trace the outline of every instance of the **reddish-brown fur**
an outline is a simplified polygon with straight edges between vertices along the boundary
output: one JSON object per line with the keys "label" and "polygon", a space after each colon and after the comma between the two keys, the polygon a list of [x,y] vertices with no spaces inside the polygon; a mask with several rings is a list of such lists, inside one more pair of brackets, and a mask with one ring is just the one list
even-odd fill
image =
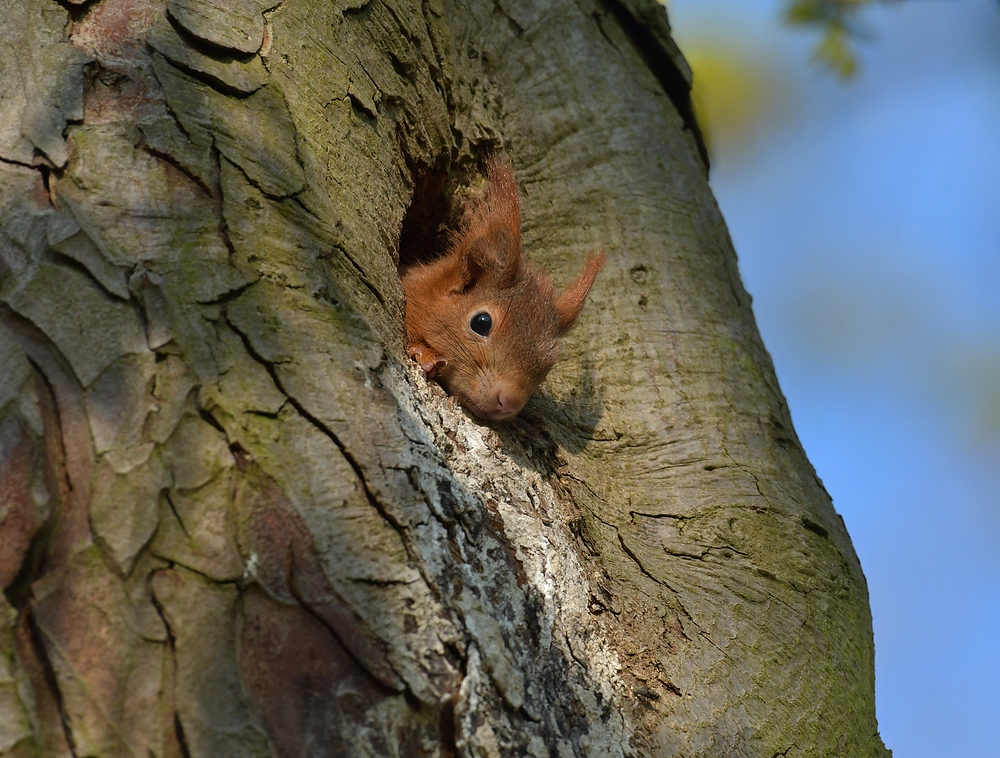
{"label": "reddish-brown fur", "polygon": [[[409,352],[431,378],[435,378],[476,416],[497,420],[511,418],[519,412],[553,366],[558,353],[558,339],[577,319],[586,297],[606,258],[603,252],[588,259],[580,276],[557,298],[548,275],[530,266],[523,258],[520,239],[520,205],[510,159],[494,156],[486,162],[488,185],[482,197],[470,203],[463,222],[444,255],[428,264],[415,266],[404,272],[402,280],[407,300],[406,321]],[[470,319],[483,311],[492,318],[492,329],[485,338],[471,330]]]}

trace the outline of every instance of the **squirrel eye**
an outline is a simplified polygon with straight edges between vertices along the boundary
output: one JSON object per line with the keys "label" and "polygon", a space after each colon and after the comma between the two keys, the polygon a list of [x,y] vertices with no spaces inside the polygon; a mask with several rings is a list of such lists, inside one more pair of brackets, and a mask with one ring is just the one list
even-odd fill
{"label": "squirrel eye", "polygon": [[472,317],[469,324],[473,332],[485,338],[489,335],[492,327],[492,318],[487,312],[479,312]]}

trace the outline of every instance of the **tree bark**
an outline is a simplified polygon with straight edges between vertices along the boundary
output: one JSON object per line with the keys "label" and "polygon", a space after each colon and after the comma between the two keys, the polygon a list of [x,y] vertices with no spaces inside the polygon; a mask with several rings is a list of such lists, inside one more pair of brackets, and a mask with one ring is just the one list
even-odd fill
{"label": "tree bark", "polygon": [[[802,450],[757,330],[723,221],[708,187],[705,155],[688,100],[690,74],[669,36],[666,15],[652,0],[467,0],[167,0],[6,0],[0,63],[0,624],[0,756],[861,756],[886,755],[875,722],[871,626],[865,581],[847,533]],[[483,426],[406,360],[398,260],[430,255],[475,177],[477,158],[492,147],[508,151],[522,187],[526,254],[565,285],[588,254],[605,247],[610,260],[543,391],[513,424]]]}

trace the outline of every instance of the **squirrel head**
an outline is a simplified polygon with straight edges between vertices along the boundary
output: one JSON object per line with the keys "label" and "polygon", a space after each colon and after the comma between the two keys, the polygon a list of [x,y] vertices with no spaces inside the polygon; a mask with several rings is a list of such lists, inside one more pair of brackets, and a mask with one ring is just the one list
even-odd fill
{"label": "squirrel head", "polygon": [[493,155],[486,163],[487,187],[482,197],[470,203],[459,231],[454,235],[445,255],[430,264],[416,267],[404,274],[403,282],[407,297],[407,329],[412,356],[473,414],[485,419],[502,420],[515,416],[538,388],[558,358],[559,338],[572,326],[605,259],[603,252],[588,259],[580,276],[556,297],[550,277],[524,261],[520,236],[520,203],[510,160]]}

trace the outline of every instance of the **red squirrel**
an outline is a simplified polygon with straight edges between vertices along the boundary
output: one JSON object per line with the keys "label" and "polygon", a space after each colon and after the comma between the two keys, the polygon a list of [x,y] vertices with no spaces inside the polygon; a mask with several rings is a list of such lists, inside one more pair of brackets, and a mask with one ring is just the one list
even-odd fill
{"label": "red squirrel", "polygon": [[520,233],[520,202],[510,159],[495,155],[486,160],[487,189],[466,208],[464,218],[443,255],[429,263],[410,267],[401,274],[406,298],[406,324],[409,353],[432,380],[436,379],[472,413],[481,419],[502,420],[513,418],[538,388],[557,359],[559,340],[580,314],[586,297],[606,258],[603,252],[588,258],[579,277],[556,298],[550,277],[523,260]]}

